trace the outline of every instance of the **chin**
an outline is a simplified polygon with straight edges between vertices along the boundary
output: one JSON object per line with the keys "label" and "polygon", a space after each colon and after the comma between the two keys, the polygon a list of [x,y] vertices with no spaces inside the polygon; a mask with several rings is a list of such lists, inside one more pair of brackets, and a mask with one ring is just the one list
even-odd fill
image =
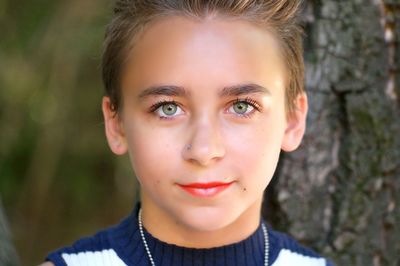
{"label": "chin", "polygon": [[238,208],[235,208],[232,210],[226,208],[214,207],[193,207],[189,210],[184,210],[179,214],[180,218],[180,222],[184,224],[188,227],[194,230],[199,231],[214,231],[219,230],[231,224],[237,219],[239,215]]}

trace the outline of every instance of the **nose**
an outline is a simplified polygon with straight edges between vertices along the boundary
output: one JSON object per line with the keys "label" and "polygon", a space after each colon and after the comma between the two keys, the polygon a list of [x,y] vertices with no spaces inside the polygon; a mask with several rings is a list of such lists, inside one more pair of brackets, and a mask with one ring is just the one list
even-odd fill
{"label": "nose", "polygon": [[195,164],[203,166],[208,166],[224,157],[225,153],[225,148],[223,143],[223,139],[221,133],[220,127],[216,121],[211,121],[211,119],[204,119],[196,123],[192,124],[190,129],[188,130],[189,134],[189,141],[185,144],[183,148],[182,153],[184,160],[188,161]]}

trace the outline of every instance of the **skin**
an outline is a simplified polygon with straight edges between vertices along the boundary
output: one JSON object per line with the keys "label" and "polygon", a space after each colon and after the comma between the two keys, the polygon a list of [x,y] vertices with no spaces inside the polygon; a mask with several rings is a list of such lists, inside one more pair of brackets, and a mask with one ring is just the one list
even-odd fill
{"label": "skin", "polygon": [[[165,242],[187,247],[206,248],[225,245],[241,241],[253,233],[259,225],[263,193],[274,173],[281,150],[291,151],[297,148],[304,134],[307,109],[307,96],[301,93],[294,101],[297,107],[292,117],[285,113],[285,97],[284,90],[287,77],[278,42],[270,32],[246,21],[215,17],[197,21],[188,18],[173,16],[154,22],[147,27],[130,52],[121,80],[123,108],[116,117],[110,107],[110,99],[104,96],[102,104],[107,140],[112,151],[119,155],[128,153],[133,168],[141,186],[142,215],[144,227],[155,237]],[[182,189],[179,184],[213,181],[233,182],[229,188],[213,197],[207,198],[194,197]],[[186,95],[151,94],[141,98],[146,89],[159,86],[174,86],[184,88]],[[249,91],[240,95],[220,95],[224,88],[235,86],[239,87],[245,84],[256,84],[266,91]],[[160,107],[152,113],[151,106],[161,101],[175,101],[169,108]],[[251,103],[242,102],[251,98]]]}
{"label": "skin", "polygon": [[[297,112],[288,122],[285,110],[284,92],[286,72],[277,41],[271,33],[246,21],[214,17],[199,21],[181,17],[169,17],[152,23],[143,33],[131,51],[122,78],[123,108],[119,116],[113,116],[108,96],[103,99],[103,110],[108,142],[113,152],[120,155],[128,152],[132,166],[140,183],[144,226],[154,236],[163,241],[186,247],[208,248],[237,242],[244,239],[254,232],[259,224],[263,192],[270,181],[275,170],[281,149],[291,151],[297,148],[304,133],[307,102],[305,94],[300,94],[296,100]],[[234,182],[229,188],[214,197],[208,198],[194,197],[182,189],[178,184],[216,182]],[[186,95],[154,95],[140,96],[147,90],[157,86],[174,86],[184,88]],[[241,95],[220,95],[224,88],[255,83],[267,91],[251,91]],[[171,112],[161,106],[152,113],[151,106],[161,101],[173,101]],[[255,107],[245,102],[235,103],[250,98]],[[238,112],[240,105],[244,108],[246,117]],[[192,147],[189,151],[187,145]]]}

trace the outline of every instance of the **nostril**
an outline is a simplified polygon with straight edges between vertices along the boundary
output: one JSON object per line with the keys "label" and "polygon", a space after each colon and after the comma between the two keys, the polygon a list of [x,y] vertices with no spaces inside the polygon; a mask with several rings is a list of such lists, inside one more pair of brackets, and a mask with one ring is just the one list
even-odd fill
{"label": "nostril", "polygon": [[182,155],[185,160],[189,162],[205,166],[220,160],[224,155],[225,151],[224,147],[223,140],[220,133],[215,126],[215,124],[212,128],[211,123],[202,124],[192,129],[190,137],[187,141],[182,147]]}
{"label": "nostril", "polygon": [[211,164],[221,160],[224,155],[224,151],[217,147],[203,146],[200,145],[196,146],[186,145],[184,149],[183,150],[183,158],[187,161],[196,164],[207,166]]}

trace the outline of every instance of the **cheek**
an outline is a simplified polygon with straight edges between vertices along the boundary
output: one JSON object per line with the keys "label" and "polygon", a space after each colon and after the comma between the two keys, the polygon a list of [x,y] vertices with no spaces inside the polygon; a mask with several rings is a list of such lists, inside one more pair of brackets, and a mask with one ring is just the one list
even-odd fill
{"label": "cheek", "polygon": [[169,180],[167,174],[177,172],[174,171],[172,158],[176,158],[177,154],[177,146],[173,147],[173,142],[167,137],[172,135],[170,134],[165,136],[158,131],[153,130],[149,127],[144,126],[140,127],[131,125],[126,133],[129,149],[129,153],[132,166],[140,182],[154,185],[158,185]]}
{"label": "cheek", "polygon": [[266,123],[251,129],[251,132],[243,133],[242,138],[235,141],[235,145],[230,148],[234,157],[236,158],[232,158],[234,166],[242,178],[242,186],[246,187],[247,190],[265,188],[268,184],[272,177],[276,167],[281,149],[281,145],[283,137],[283,125],[279,124],[275,124],[275,126],[265,126],[270,125],[274,123]]}
{"label": "cheek", "polygon": [[247,152],[240,162],[243,174],[249,178],[246,181],[257,183],[256,185],[260,185],[260,183],[267,184],[272,177],[276,167],[280,152],[280,143],[278,140],[274,141],[268,141],[268,136],[263,137],[264,143],[261,139],[252,143],[248,144]]}

